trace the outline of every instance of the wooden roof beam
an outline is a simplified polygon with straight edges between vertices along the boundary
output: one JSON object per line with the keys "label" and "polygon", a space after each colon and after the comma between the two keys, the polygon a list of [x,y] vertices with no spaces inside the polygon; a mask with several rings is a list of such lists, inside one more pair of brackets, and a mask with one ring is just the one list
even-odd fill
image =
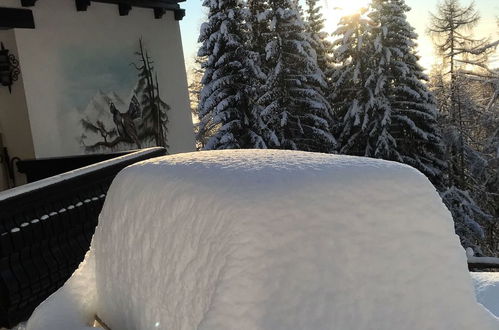
{"label": "wooden roof beam", "polygon": [[37,0],[21,0],[21,5],[24,7],[29,7],[34,6]]}
{"label": "wooden roof beam", "polygon": [[[91,2],[96,2],[112,4],[118,5],[119,14],[122,16],[126,16],[133,7],[150,8],[154,10],[154,18],[159,19],[164,15],[166,11],[173,11],[175,20],[181,20],[185,15],[185,10],[180,8],[178,3],[186,0],[75,0],[77,9],[79,11],[86,11]],[[28,1],[37,1],[35,0],[25,0]]]}
{"label": "wooden roof beam", "polygon": [[0,29],[19,28],[23,28],[34,29],[35,27],[34,19],[32,11],[27,9],[23,9],[9,8],[0,7]]}

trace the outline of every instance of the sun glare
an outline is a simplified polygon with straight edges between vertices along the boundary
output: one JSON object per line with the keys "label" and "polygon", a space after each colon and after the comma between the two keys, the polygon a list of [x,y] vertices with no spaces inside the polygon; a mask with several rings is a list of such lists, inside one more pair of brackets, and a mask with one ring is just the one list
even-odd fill
{"label": "sun glare", "polygon": [[341,17],[354,14],[360,11],[361,8],[366,8],[370,0],[322,0],[322,6],[323,14],[326,19],[326,32],[330,33],[335,31],[338,23]]}

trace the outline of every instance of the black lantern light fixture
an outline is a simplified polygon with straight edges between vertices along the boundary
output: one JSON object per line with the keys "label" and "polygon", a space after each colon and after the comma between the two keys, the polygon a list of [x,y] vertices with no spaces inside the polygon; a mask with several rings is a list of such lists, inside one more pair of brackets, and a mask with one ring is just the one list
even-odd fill
{"label": "black lantern light fixture", "polygon": [[14,82],[18,79],[20,72],[19,66],[19,62],[14,55],[9,53],[9,50],[5,48],[3,43],[0,43],[0,84],[9,88],[9,92],[11,92],[12,86]]}

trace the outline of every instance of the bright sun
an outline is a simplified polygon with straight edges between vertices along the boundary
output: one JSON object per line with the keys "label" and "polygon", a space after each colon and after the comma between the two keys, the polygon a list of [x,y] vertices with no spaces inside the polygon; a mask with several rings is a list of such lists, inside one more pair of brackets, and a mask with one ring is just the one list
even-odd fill
{"label": "bright sun", "polygon": [[366,8],[370,0],[322,0],[322,8],[323,14],[326,19],[326,31],[330,33],[336,30],[337,25],[341,17],[354,14],[358,12],[362,8]]}

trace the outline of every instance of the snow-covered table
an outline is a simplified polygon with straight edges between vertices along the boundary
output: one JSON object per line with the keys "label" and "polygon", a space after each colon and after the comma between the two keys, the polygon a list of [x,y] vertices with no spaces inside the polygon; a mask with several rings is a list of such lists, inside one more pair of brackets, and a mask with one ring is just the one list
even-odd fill
{"label": "snow-covered table", "polygon": [[423,175],[410,167],[381,160],[287,151],[250,151],[241,150],[173,155],[136,164],[120,173],[110,188],[89,253],[84,263],[65,286],[37,309],[28,324],[28,329],[80,329],[97,314],[113,329],[289,330],[294,329],[403,329],[407,330],[436,329],[499,329],[499,321],[476,302],[464,252],[455,236],[451,217],[432,185]]}

